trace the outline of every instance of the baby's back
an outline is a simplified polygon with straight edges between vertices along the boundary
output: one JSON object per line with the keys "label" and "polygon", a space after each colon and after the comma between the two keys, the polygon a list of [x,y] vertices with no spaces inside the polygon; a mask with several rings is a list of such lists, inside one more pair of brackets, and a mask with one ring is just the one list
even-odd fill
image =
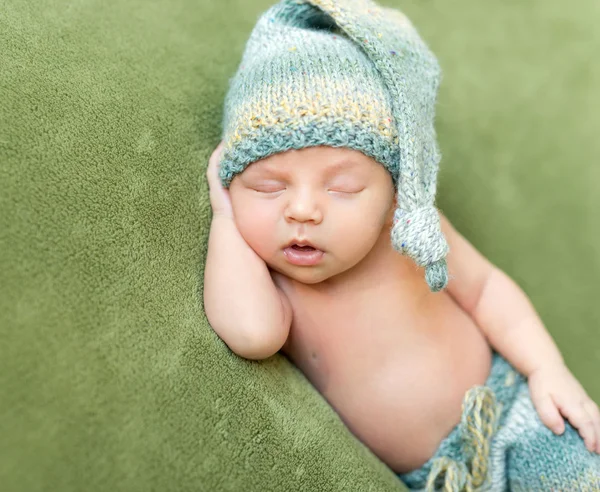
{"label": "baby's back", "polygon": [[423,270],[417,268],[411,260],[390,249],[333,285],[304,285],[273,272],[274,281],[286,294],[292,306],[293,318],[290,334],[282,350],[302,371],[334,408],[351,431],[396,472],[407,472],[420,466],[432,456],[442,440],[460,420],[462,398],[469,387],[486,382],[491,367],[491,348],[471,317],[460,308],[445,291],[433,295],[423,280]]}

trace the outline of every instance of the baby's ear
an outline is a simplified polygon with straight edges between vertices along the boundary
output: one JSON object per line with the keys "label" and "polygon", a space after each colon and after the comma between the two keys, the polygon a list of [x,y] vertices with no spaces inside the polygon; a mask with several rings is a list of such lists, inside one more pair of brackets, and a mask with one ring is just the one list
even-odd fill
{"label": "baby's ear", "polygon": [[395,194],[394,194],[391,206],[386,216],[386,222],[385,220],[386,225],[392,226],[394,217],[395,211],[397,207],[397,199]]}

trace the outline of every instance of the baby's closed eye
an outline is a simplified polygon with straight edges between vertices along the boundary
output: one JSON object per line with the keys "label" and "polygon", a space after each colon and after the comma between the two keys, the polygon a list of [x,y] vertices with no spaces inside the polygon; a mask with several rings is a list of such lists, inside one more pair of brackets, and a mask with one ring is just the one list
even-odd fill
{"label": "baby's closed eye", "polygon": [[256,181],[249,184],[249,188],[257,192],[262,193],[276,193],[282,191],[286,189],[285,183],[279,181],[271,180],[263,180],[259,181]]}
{"label": "baby's closed eye", "polygon": [[359,193],[365,189],[365,185],[358,180],[350,178],[342,178],[331,181],[327,186],[327,190],[331,192],[338,193]]}

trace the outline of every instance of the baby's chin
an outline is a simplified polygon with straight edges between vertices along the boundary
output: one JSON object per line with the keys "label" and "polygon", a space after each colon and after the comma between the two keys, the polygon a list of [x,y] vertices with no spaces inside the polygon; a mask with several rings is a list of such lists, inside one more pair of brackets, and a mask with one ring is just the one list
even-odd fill
{"label": "baby's chin", "polygon": [[284,265],[286,266],[268,264],[269,268],[297,282],[308,285],[315,285],[325,281],[335,276],[338,272],[331,272],[327,269],[319,266],[306,266]]}
{"label": "baby's chin", "polygon": [[332,277],[334,275],[316,267],[301,267],[293,265],[287,268],[280,268],[276,266],[271,266],[271,269],[293,280],[302,284],[311,285],[319,284]]}

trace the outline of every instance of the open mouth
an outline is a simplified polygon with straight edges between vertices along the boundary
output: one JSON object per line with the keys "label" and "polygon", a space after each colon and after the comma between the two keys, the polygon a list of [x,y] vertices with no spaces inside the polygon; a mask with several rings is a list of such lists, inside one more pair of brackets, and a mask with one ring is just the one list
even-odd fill
{"label": "open mouth", "polygon": [[285,247],[283,252],[288,262],[295,265],[302,266],[313,266],[320,262],[323,258],[324,252],[309,244],[304,244],[292,243]]}
{"label": "open mouth", "polygon": [[317,249],[313,247],[308,245],[304,246],[296,245],[298,244],[294,244],[290,246],[293,249],[299,251],[314,251]]}

